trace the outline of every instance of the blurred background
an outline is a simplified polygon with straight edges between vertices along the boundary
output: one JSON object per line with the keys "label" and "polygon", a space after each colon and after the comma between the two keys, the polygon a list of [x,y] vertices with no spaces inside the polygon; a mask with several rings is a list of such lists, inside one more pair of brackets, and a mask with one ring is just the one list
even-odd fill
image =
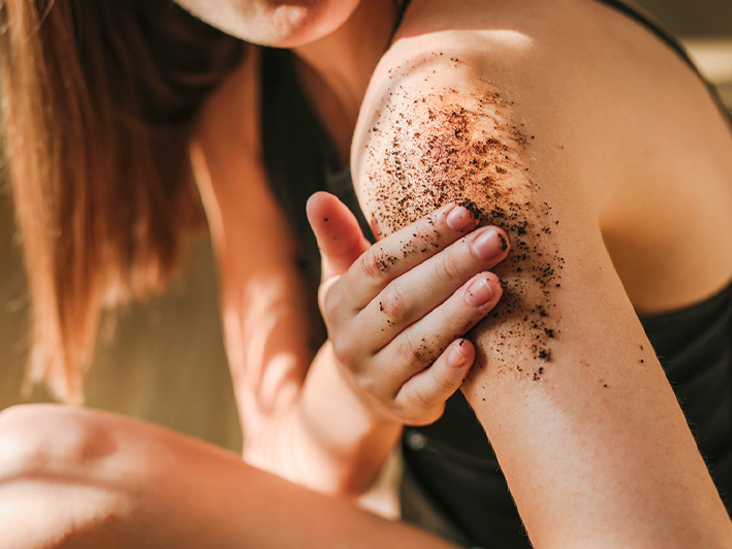
{"label": "blurred background", "polygon": [[[210,242],[202,237],[193,246],[181,273],[165,294],[140,304],[134,304],[119,314],[114,331],[99,343],[87,385],[86,402],[88,406],[117,412],[163,425],[238,452],[241,447],[242,439],[223,347],[218,305],[217,282]],[[0,181],[0,409],[23,402],[51,402],[53,398],[40,386],[26,398],[20,393],[27,354],[27,308],[26,287],[7,183]],[[704,73],[715,83],[727,108],[732,109],[732,0],[642,0],[637,3],[651,13],[684,42]]]}

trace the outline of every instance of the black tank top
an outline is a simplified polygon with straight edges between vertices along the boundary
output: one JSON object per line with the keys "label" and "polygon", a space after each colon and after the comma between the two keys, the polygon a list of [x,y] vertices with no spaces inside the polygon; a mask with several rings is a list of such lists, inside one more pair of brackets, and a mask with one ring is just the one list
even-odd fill
{"label": "black tank top", "polygon": [[[531,548],[495,456],[483,430],[459,390],[448,402],[443,417],[430,426],[405,429],[402,441],[405,470],[400,492],[403,518],[463,545],[508,548]],[[262,137],[265,165],[274,194],[285,212],[299,241],[298,266],[308,285],[312,306],[316,310],[320,263],[317,245],[305,215],[305,201],[317,190],[326,190],[340,197],[356,215],[365,234],[372,236],[358,204],[348,169],[338,169],[334,150],[299,89],[291,52],[264,48],[261,57]],[[690,307],[641,319],[644,328],[670,380],[728,510],[732,509],[732,284],[712,298]],[[630,16],[656,34],[696,70],[681,46],[665,31],[646,15],[617,0],[599,0]],[[313,346],[319,346],[326,336],[322,326]],[[728,115],[714,90],[710,90],[721,111]],[[405,2],[398,19],[404,14]]]}

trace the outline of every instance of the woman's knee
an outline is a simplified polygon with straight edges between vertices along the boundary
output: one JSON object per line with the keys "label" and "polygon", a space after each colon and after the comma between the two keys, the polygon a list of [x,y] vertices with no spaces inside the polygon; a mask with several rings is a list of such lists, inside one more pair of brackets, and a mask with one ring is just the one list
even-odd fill
{"label": "woman's knee", "polygon": [[69,547],[110,546],[87,543],[91,537],[114,532],[114,525],[130,506],[129,497],[115,488],[119,476],[110,476],[117,452],[113,434],[105,432],[105,423],[114,424],[107,417],[92,411],[56,405],[23,405],[0,411],[0,537],[3,547],[24,549],[31,547]]}
{"label": "woman's knee", "polygon": [[116,445],[113,439],[103,425],[104,420],[91,411],[59,405],[20,405],[3,410],[0,414],[0,482],[12,480],[13,477],[44,476],[67,473],[71,470],[79,470],[115,451]]}

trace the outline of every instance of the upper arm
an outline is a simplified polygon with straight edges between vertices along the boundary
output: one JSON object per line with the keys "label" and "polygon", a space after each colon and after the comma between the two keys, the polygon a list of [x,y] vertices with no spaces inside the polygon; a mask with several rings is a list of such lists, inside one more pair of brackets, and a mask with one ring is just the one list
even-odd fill
{"label": "upper arm", "polygon": [[[406,53],[391,52],[374,79],[362,113],[353,150],[354,175],[359,198],[378,233],[388,234],[450,201],[471,201],[483,224],[497,224],[509,234],[512,250],[502,265],[496,268],[505,288],[501,305],[477,330],[481,343],[479,362],[490,361],[503,372],[535,382],[551,374],[550,366],[563,339],[563,317],[576,312],[571,307],[573,290],[564,280],[571,275],[596,278],[604,267],[609,287],[595,297],[602,300],[609,290],[622,292],[605,251],[598,227],[594,195],[571,170],[558,135],[551,133],[531,100],[523,104],[515,99],[526,95],[500,62],[493,63],[489,54],[494,38],[471,38],[488,44],[462,53],[455,35],[437,38],[445,47],[435,49],[433,40],[412,37]],[[496,44],[502,55],[507,48],[516,60],[530,55],[530,39],[511,37],[513,44]]]}
{"label": "upper arm", "polygon": [[604,246],[598,220],[600,178],[586,181],[581,144],[571,140],[572,119],[566,106],[556,101],[556,88],[542,96],[543,74],[531,75],[532,41],[527,37],[464,30],[406,38],[388,53],[374,76],[357,128],[352,157],[354,179],[363,209],[379,232],[387,234],[449,201],[470,199],[479,211],[481,223],[499,225],[510,235],[512,251],[496,270],[505,288],[502,303],[473,331],[479,357],[463,389],[493,445],[533,541],[543,546],[591,545],[601,539],[610,546],[642,545],[677,535],[676,527],[707,528],[711,516],[723,521],[724,512],[675,399]]}

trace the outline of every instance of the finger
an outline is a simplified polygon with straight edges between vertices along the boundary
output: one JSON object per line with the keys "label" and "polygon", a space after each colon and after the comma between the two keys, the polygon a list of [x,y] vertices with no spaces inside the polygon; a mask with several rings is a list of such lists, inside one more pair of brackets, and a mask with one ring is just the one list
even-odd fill
{"label": "finger", "polygon": [[367,250],[344,276],[346,283],[342,286],[348,289],[350,302],[356,310],[362,309],[391,281],[433,256],[474,228],[477,221],[467,207],[453,203],[442,207],[429,215],[383,239]]}
{"label": "finger", "polygon": [[472,367],[475,357],[475,349],[472,343],[465,339],[457,339],[450,344],[431,366],[415,375],[401,387],[394,401],[403,422],[412,425],[426,425],[438,420],[444,411],[445,403],[460,387]]}
{"label": "finger", "polygon": [[309,222],[315,234],[322,258],[322,279],[325,280],[333,276],[342,274],[370,247],[370,243],[363,235],[357,220],[351,211],[335,196],[325,192],[318,192],[311,196],[306,205],[306,210]]}
{"label": "finger", "polygon": [[388,387],[397,387],[432,364],[455,339],[461,337],[490,312],[500,300],[502,293],[500,281],[494,273],[484,272],[478,274],[461,287],[446,301],[423,318],[403,331],[376,354],[372,363],[373,375],[380,376]]}
{"label": "finger", "polygon": [[375,334],[375,339],[379,346],[386,345],[400,332],[420,319],[442,304],[464,284],[479,272],[492,268],[506,257],[509,249],[507,237],[503,231],[496,227],[483,227],[454,243],[446,249],[390,283],[377,297],[358,314],[363,326],[372,326],[380,331]]}

